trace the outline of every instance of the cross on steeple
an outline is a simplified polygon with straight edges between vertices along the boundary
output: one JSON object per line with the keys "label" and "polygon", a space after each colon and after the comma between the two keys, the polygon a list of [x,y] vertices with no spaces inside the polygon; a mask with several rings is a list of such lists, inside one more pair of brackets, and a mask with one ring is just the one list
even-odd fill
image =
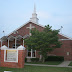
{"label": "cross on steeple", "polygon": [[[29,27],[26,27],[30,30],[33,28],[34,28],[36,27],[31,25],[33,24],[30,24]],[[31,37],[31,34],[29,30],[29,34]]]}

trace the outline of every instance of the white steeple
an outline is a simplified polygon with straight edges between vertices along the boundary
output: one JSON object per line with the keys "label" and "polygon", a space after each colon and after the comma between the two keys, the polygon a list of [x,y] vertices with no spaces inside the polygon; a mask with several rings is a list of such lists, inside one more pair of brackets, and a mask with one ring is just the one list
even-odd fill
{"label": "white steeple", "polygon": [[38,20],[39,20],[37,17],[36,11],[36,7],[34,3],[34,11],[32,15],[32,18],[30,18],[30,21],[35,23],[38,24]]}
{"label": "white steeple", "polygon": [[36,7],[34,3],[34,13],[36,13]]}

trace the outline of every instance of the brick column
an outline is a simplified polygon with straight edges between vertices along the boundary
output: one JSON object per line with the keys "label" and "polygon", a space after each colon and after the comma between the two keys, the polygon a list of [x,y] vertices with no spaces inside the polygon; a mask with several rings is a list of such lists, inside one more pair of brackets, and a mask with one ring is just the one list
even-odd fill
{"label": "brick column", "polygon": [[[16,49],[9,49],[5,46],[2,46],[1,49],[1,59],[0,57],[1,61],[0,59],[1,63],[1,67],[5,67],[14,68],[23,68],[24,67],[25,59],[25,47],[23,47],[22,45],[20,46]],[[10,50],[12,51],[17,50],[17,57],[18,55],[17,61],[14,61],[16,62],[9,60],[11,61],[5,61],[4,57],[5,55],[4,51],[5,53],[5,50],[11,51]]]}
{"label": "brick column", "polygon": [[22,45],[17,48],[18,50],[18,64],[19,68],[23,68],[24,67],[25,59],[25,47],[23,47]]}

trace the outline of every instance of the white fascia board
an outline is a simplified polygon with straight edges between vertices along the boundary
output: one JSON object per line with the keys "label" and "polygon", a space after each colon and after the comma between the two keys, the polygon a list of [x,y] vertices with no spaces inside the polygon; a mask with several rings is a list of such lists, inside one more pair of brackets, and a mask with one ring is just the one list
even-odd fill
{"label": "white fascia board", "polygon": [[1,38],[0,41],[1,43]]}
{"label": "white fascia board", "polygon": [[59,39],[59,41],[70,40],[72,39]]}
{"label": "white fascia board", "polygon": [[72,40],[72,38],[65,35],[61,33],[58,33],[61,35],[71,40]]}

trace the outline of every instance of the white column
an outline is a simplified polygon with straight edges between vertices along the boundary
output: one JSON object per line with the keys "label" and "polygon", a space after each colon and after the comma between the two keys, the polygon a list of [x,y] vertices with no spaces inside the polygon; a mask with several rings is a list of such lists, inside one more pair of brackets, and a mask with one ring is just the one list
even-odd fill
{"label": "white column", "polygon": [[9,47],[9,38],[8,40],[8,49]]}
{"label": "white column", "polygon": [[36,49],[35,51],[35,58],[36,56]]}
{"label": "white column", "polygon": [[31,59],[32,57],[32,48],[31,50]]}
{"label": "white column", "polygon": [[24,46],[24,37],[23,39],[23,48]]}
{"label": "white column", "polygon": [[42,55],[40,55],[40,61],[42,59]]}
{"label": "white column", "polygon": [[15,50],[16,48],[16,37],[15,39]]}
{"label": "white column", "polygon": [[2,39],[1,41],[1,48],[2,46]]}

